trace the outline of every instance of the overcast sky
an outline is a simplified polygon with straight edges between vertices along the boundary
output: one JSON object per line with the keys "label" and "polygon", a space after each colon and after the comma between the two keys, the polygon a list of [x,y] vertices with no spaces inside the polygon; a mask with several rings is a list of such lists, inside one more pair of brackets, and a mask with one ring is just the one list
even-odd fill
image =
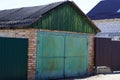
{"label": "overcast sky", "polygon": [[[62,1],[66,1],[64,0],[0,0],[0,10],[9,9],[22,7],[31,6],[37,6],[47,4],[54,2]],[[86,13],[92,9],[100,0],[71,0],[73,1],[77,4],[84,13]]]}

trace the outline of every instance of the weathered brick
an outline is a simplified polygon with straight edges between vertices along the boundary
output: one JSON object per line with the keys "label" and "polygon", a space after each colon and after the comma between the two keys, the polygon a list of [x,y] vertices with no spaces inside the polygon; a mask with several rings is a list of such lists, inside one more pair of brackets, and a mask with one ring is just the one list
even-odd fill
{"label": "weathered brick", "polygon": [[36,41],[37,37],[36,39],[37,35],[37,30],[35,29],[3,29],[1,30],[0,31],[0,35],[5,35],[3,36],[8,37],[23,38],[28,38],[29,42],[28,40],[28,46],[29,44],[28,49],[28,80],[30,80],[30,78],[33,80],[35,80],[35,73],[36,69],[35,71],[36,67],[36,63],[35,65],[36,61],[36,43],[37,39]]}
{"label": "weathered brick", "polygon": [[[23,38],[28,38],[29,42],[28,40],[28,80],[35,80],[36,66],[36,54],[37,40],[37,31],[41,31],[42,30],[32,29],[3,29],[1,30],[0,31],[0,35],[5,35],[3,36],[8,37]],[[89,65],[88,69],[90,74],[93,72],[94,62],[94,43],[93,39],[94,35],[91,34],[89,40],[90,44],[89,42],[89,53],[88,57],[89,55],[88,61],[88,65]],[[69,32],[67,33],[71,33],[73,32]],[[50,31],[48,30],[47,30],[45,31]]]}
{"label": "weathered brick", "polygon": [[88,57],[89,55],[88,60],[88,66],[89,74],[92,75],[94,71],[94,36],[95,35],[91,34],[89,40],[89,53]]}

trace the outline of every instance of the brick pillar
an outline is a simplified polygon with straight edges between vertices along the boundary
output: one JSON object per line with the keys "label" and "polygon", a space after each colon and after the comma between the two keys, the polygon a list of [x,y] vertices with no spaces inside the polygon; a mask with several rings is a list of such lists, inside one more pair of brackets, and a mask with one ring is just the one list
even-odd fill
{"label": "brick pillar", "polygon": [[91,34],[89,40],[89,47],[88,60],[88,67],[89,73],[91,76],[94,72],[94,35]]}

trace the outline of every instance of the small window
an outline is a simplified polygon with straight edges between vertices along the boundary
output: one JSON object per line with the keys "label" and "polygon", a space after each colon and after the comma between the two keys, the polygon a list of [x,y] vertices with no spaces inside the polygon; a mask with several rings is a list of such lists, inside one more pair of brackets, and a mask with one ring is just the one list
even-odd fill
{"label": "small window", "polygon": [[120,13],[120,9],[119,10],[118,8],[117,13]]}
{"label": "small window", "polygon": [[120,41],[120,37],[116,36],[112,38],[112,41]]}

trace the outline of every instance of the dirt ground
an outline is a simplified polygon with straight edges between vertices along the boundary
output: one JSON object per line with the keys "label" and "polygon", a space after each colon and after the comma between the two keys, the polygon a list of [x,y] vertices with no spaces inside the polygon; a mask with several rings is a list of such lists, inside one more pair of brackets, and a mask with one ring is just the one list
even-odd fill
{"label": "dirt ground", "polygon": [[120,80],[120,74],[109,74],[103,75],[105,74],[101,74],[99,75],[98,75],[86,78],[82,79],[74,79],[77,80]]}

